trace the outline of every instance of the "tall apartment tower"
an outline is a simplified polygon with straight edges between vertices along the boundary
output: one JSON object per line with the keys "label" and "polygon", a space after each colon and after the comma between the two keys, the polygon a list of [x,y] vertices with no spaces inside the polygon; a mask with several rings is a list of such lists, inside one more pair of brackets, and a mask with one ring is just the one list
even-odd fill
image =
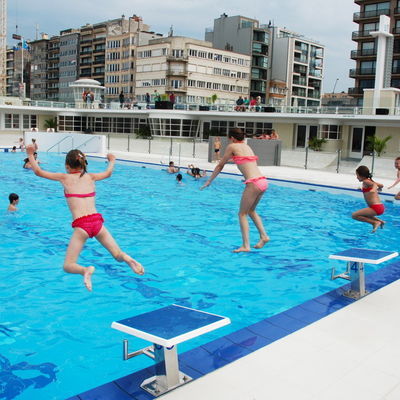
{"label": "tall apartment tower", "polygon": [[[285,29],[272,27],[272,65],[270,77],[270,81],[269,104],[275,106],[283,105],[292,106],[298,106],[317,107],[321,105],[321,100],[324,58],[324,47],[314,40],[305,38],[305,37]],[[284,101],[282,96],[279,97],[275,95],[276,91],[272,91],[273,87],[279,89],[279,82],[285,82],[287,92]]]}
{"label": "tall apartment tower", "polygon": [[49,39],[48,46],[47,83],[47,98],[52,101],[58,101],[59,97],[59,70],[60,36],[54,36]]}
{"label": "tall apartment tower", "polygon": [[357,99],[357,104],[361,106],[363,103],[363,95],[364,89],[372,89],[375,85],[375,81],[377,62],[377,39],[372,33],[378,31],[379,27],[380,15],[387,15],[390,19],[390,24],[389,31],[394,36],[388,41],[385,62],[384,83],[384,87],[389,87],[400,88],[400,0],[354,0],[354,2],[360,6],[360,11],[353,14],[353,21],[359,25],[358,30],[352,33],[352,40],[356,42],[358,49],[351,51],[351,57],[356,63],[356,68],[350,70],[350,77],[355,79],[355,83],[354,87],[349,88],[349,93]]}
{"label": "tall apartment tower", "polygon": [[[48,82],[47,78],[49,62],[48,64],[48,55],[49,39],[46,34],[42,34],[42,38],[34,41],[30,42],[29,46],[30,46],[31,61],[30,88],[30,96],[32,100],[43,100],[48,99]],[[17,60],[15,58],[15,63],[18,64]]]}
{"label": "tall apartment tower", "polygon": [[67,29],[60,32],[59,47],[59,96],[58,100],[64,102],[74,102],[73,90],[68,86],[78,79],[79,63],[80,33],[80,29]]}
{"label": "tall apartment tower", "polygon": [[214,20],[214,27],[206,29],[205,36],[205,40],[211,42],[214,48],[250,55],[252,59],[250,82],[250,96],[255,97],[260,96],[266,103],[268,75],[268,70],[270,67],[270,31],[268,26],[260,24],[258,20],[253,19],[241,16],[229,16],[224,13],[218,18]]}

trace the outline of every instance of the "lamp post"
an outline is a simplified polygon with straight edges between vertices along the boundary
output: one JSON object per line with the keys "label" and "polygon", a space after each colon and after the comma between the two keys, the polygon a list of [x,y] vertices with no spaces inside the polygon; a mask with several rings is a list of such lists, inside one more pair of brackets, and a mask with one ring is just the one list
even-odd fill
{"label": "lamp post", "polygon": [[336,86],[339,79],[340,78],[336,78],[336,79],[333,89],[332,94],[336,93],[335,92]]}
{"label": "lamp post", "polygon": [[13,39],[21,41],[21,81],[19,90],[20,96],[21,94],[21,88],[22,90],[22,98],[25,99],[25,93],[24,74],[24,40],[23,36],[15,34],[13,34],[12,37]]}

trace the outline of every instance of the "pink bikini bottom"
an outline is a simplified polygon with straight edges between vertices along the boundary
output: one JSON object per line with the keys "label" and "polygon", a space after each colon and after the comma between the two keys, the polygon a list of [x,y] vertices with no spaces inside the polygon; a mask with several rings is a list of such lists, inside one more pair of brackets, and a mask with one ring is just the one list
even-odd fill
{"label": "pink bikini bottom", "polygon": [[266,177],[261,176],[261,177],[252,178],[247,180],[244,182],[245,184],[252,183],[261,191],[264,192],[268,187],[268,183]]}
{"label": "pink bikini bottom", "polygon": [[81,228],[87,233],[90,238],[97,236],[103,226],[104,220],[100,213],[92,214],[80,217],[76,219],[72,222],[72,228]]}

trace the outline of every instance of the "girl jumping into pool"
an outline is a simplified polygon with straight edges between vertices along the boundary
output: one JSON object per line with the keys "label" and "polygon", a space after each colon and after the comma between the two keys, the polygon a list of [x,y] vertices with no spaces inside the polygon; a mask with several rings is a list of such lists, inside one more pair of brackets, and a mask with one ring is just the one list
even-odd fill
{"label": "girl jumping into pool", "polygon": [[125,253],[121,251],[117,244],[112,236],[103,224],[104,221],[101,214],[97,213],[95,203],[95,182],[110,177],[114,168],[115,156],[111,154],[106,155],[109,162],[107,169],[103,172],[97,173],[88,173],[86,168],[87,162],[84,154],[79,150],[70,150],[66,156],[65,165],[67,173],[55,173],[46,171],[40,168],[34,156],[34,145],[29,145],[26,150],[33,170],[36,175],[50,180],[59,181],[63,186],[66,199],[73,218],[72,226],[74,230],[70,240],[64,262],[64,270],[69,273],[80,274],[84,277],[84,283],[87,289],[91,292],[92,288],[91,277],[95,270],[94,266],[84,267],[78,264],[77,260],[87,239],[94,237],[107,249],[116,260],[120,262],[124,261],[136,273],[140,275],[144,274],[144,269],[142,265]]}
{"label": "girl jumping into pool", "polygon": [[227,147],[223,157],[204,186],[201,189],[207,188],[222,170],[227,162],[232,158],[245,178],[245,182],[246,186],[241,198],[239,214],[239,219],[242,237],[243,245],[233,252],[246,252],[250,251],[248,215],[252,219],[259,233],[260,238],[258,242],[253,248],[261,249],[270,239],[265,230],[261,219],[255,210],[257,205],[262,197],[268,186],[267,180],[262,174],[257,165],[258,157],[254,155],[253,151],[248,145],[244,143],[244,132],[240,129],[232,129],[228,136],[231,143]]}
{"label": "girl jumping into pool", "polygon": [[385,209],[383,204],[381,202],[378,193],[383,187],[383,185],[372,180],[372,176],[367,166],[361,166],[356,169],[356,174],[357,178],[362,184],[361,189],[368,207],[357,211],[352,214],[352,218],[362,222],[366,222],[371,224],[373,227],[372,233],[376,231],[378,227],[383,228],[385,222],[376,216],[383,214]]}

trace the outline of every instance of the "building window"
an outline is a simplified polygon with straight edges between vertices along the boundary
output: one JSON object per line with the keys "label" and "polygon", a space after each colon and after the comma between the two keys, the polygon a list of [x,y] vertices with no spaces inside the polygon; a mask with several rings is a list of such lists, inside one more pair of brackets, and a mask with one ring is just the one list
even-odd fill
{"label": "building window", "polygon": [[17,114],[5,114],[5,128],[8,129],[19,129],[20,124],[19,121],[19,115]]}
{"label": "building window", "polygon": [[341,137],[341,126],[337,125],[322,125],[321,128],[321,134],[322,138],[329,139],[340,139]]}

